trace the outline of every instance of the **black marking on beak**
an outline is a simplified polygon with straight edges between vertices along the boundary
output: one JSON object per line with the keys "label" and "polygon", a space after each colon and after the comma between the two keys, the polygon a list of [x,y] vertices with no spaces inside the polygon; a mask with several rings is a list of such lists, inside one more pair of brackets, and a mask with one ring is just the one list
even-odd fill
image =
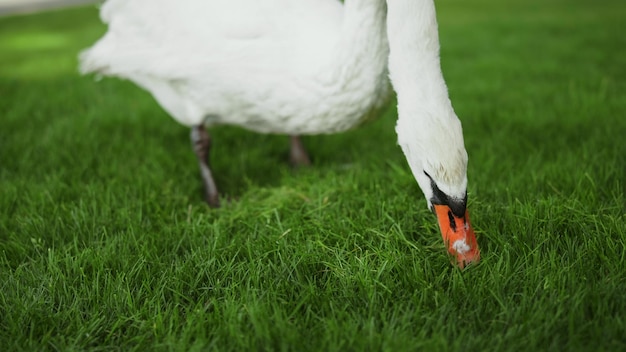
{"label": "black marking on beak", "polygon": [[450,228],[455,232],[457,231],[456,223],[453,215],[451,211],[448,211],[448,216],[450,224]]}

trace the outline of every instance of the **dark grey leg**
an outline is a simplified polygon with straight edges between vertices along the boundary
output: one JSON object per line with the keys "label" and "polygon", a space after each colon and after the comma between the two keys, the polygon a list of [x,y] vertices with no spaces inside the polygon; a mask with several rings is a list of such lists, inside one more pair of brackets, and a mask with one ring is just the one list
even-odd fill
{"label": "dark grey leg", "polygon": [[290,142],[291,146],[290,151],[290,163],[294,166],[307,166],[311,164],[310,159],[303,145],[299,136],[294,135],[290,137]]}
{"label": "dark grey leg", "polygon": [[211,138],[203,125],[194,126],[191,131],[191,139],[193,148],[198,160],[205,191],[205,199],[209,206],[216,208],[220,206],[218,191],[209,166],[209,153],[211,145]]}

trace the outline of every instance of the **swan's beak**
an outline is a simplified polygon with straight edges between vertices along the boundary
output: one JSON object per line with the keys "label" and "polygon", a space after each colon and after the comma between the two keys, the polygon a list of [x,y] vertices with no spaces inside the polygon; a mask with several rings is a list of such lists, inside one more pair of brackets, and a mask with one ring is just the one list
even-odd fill
{"label": "swan's beak", "polygon": [[433,205],[438,221],[444,242],[448,248],[448,252],[456,258],[457,264],[461,269],[469,264],[478,262],[480,258],[480,253],[475,235],[470,223],[469,215],[466,210],[464,217],[459,217],[455,216],[448,205]]}

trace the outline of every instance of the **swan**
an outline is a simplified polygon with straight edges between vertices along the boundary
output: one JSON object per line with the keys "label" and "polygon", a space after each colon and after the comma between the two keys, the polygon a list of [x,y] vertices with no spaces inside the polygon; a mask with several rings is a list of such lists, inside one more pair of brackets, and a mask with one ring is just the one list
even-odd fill
{"label": "swan", "polygon": [[199,162],[207,202],[214,207],[220,206],[218,192],[208,160],[212,140],[206,128],[218,124],[237,125],[256,132],[290,135],[291,144],[290,161],[295,164],[309,164],[309,158],[299,138],[303,135],[341,132],[357,126],[367,118],[369,112],[385,103],[391,86],[397,95],[398,117],[396,127],[398,142],[431,211],[435,213],[447,249],[460,267],[479,261],[480,253],[467,209],[467,154],[465,149],[461,123],[452,107],[440,66],[438,31],[434,0],[312,0],[108,0],[101,7],[100,16],[109,29],[102,38],[80,54],[80,72],[128,79],[151,93],[159,104],[178,122],[191,128],[192,145]]}

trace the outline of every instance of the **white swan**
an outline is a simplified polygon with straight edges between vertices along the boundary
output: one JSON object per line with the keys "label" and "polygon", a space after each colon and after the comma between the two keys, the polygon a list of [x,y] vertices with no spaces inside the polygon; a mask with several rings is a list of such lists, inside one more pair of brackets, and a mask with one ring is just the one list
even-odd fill
{"label": "white swan", "polygon": [[296,135],[340,132],[358,125],[372,109],[382,104],[387,96],[389,77],[398,99],[398,119],[396,128],[399,143],[431,209],[437,216],[444,240],[460,266],[478,261],[480,255],[466,209],[467,159],[460,122],[451,105],[440,67],[438,31],[433,0],[345,0],[345,4],[332,0],[109,0],[101,7],[101,18],[108,26],[108,32],[92,47],[80,55],[81,71],[121,77],[132,81],[150,92],[164,109],[179,122],[192,128],[192,140],[200,165],[208,204],[219,206],[218,193],[208,163],[210,139],[205,127],[217,124],[233,124],[259,132],[292,135],[291,158],[294,163],[308,163],[308,157]]}

